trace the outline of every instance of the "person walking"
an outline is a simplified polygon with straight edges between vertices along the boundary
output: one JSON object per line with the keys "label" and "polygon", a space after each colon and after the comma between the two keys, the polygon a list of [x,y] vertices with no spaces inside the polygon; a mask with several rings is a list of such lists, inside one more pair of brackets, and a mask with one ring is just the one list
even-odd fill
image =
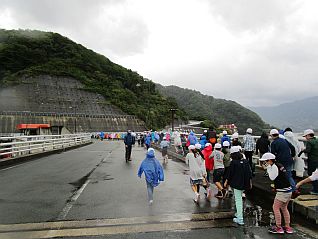
{"label": "person walking", "polygon": [[[276,194],[273,205],[273,210],[275,218],[276,225],[268,229],[270,233],[279,234],[284,234],[285,232],[292,235],[293,230],[290,226],[290,215],[288,209],[288,204],[291,198],[292,194],[292,188],[287,175],[287,171],[282,164],[278,163],[275,159],[277,159],[275,155],[271,153],[265,153],[260,160],[262,163],[262,167],[268,172],[269,178],[273,181],[275,186]],[[286,227],[282,227],[281,212],[282,212],[284,218],[285,226]]]}
{"label": "person walking", "polygon": [[211,143],[206,143],[205,147],[202,151],[202,153],[204,156],[205,164],[207,175],[207,180],[210,184],[212,182],[211,175],[211,173],[214,167],[214,163],[213,159],[209,157],[212,153],[213,148]]}
{"label": "person walking", "polygon": [[196,157],[196,153],[195,146],[193,145],[188,146],[189,152],[186,156],[186,162],[189,166],[190,176],[190,184],[192,189],[194,193],[194,199],[193,199],[195,203],[198,203],[200,199],[200,195],[198,192],[199,187],[203,184],[203,179],[206,175],[205,163],[201,156],[200,157]]}
{"label": "person walking", "polygon": [[270,142],[268,138],[268,136],[266,132],[263,132],[261,136],[256,142],[256,154],[260,156],[259,157],[260,159],[263,155],[264,154],[270,151]]}
{"label": "person walking", "polygon": [[224,155],[221,150],[222,148],[221,144],[217,143],[216,143],[214,147],[214,151],[212,153],[209,157],[210,158],[212,158],[214,162],[213,181],[217,187],[218,189],[218,193],[214,196],[221,199],[222,198],[223,198],[226,192],[221,183],[224,173],[224,165],[223,158],[224,160]]}
{"label": "person walking", "polygon": [[293,163],[292,154],[294,154],[295,150],[293,146],[285,139],[279,137],[279,133],[277,129],[272,129],[270,132],[270,136],[271,136],[273,140],[270,146],[270,152],[275,155],[276,159],[276,162],[282,164],[286,170],[288,179],[293,191],[297,190],[296,189],[295,185],[296,185],[294,180],[292,176],[292,171],[291,173]]}
{"label": "person walking", "polygon": [[144,143],[146,146],[147,151],[150,147],[152,142],[151,139],[151,134],[148,132],[146,135]]}
{"label": "person walking", "polygon": [[[314,135],[314,131],[310,129],[306,129],[308,130],[305,130],[303,136],[306,140],[305,149],[301,151],[298,155],[300,156],[303,152],[307,154],[308,171],[308,175],[311,176],[313,173],[318,167],[318,140]],[[312,189],[311,194],[316,195],[318,195],[318,181],[313,181],[312,184]]]}
{"label": "person walking", "polygon": [[153,148],[149,148],[147,151],[146,157],[142,162],[140,166],[137,174],[140,179],[142,175],[143,172],[145,174],[145,178],[147,187],[149,206],[153,204],[153,199],[154,187],[157,187],[160,183],[160,182],[164,181],[164,172],[162,167],[158,160],[155,157],[155,152]]}
{"label": "person walking", "polygon": [[234,191],[236,210],[235,219],[234,217],[232,221],[240,225],[244,225],[243,210],[243,200],[242,195],[244,190],[248,190],[252,188],[252,173],[249,164],[248,160],[244,158],[240,151],[240,146],[232,146],[230,150],[230,155],[232,160],[229,168],[227,178],[224,184],[225,187],[230,186]]}
{"label": "person walking", "polygon": [[236,132],[232,134],[232,144],[230,145],[235,146],[242,146],[241,140],[240,142],[239,139],[239,134]]}
{"label": "person walking", "polygon": [[126,162],[131,161],[131,159],[132,145],[136,144],[135,143],[135,137],[132,136],[131,131],[132,130],[128,130],[126,136],[124,137],[125,151],[125,156]]}
{"label": "person walking", "polygon": [[163,139],[160,143],[160,147],[162,151],[163,162],[164,164],[168,163],[168,148],[170,144],[166,139],[166,137],[163,137]]}
{"label": "person walking", "polygon": [[251,128],[248,128],[246,131],[246,133],[243,138],[243,142],[244,154],[246,158],[249,162],[252,171],[252,175],[255,176],[255,165],[253,162],[253,153],[256,147],[256,145],[253,137],[252,136],[252,132],[253,132]]}
{"label": "person walking", "polygon": [[225,130],[222,132],[223,136],[221,138],[221,144],[222,146],[225,141],[229,142],[230,145],[232,143],[229,141],[231,141],[229,136],[227,135],[227,131]]}

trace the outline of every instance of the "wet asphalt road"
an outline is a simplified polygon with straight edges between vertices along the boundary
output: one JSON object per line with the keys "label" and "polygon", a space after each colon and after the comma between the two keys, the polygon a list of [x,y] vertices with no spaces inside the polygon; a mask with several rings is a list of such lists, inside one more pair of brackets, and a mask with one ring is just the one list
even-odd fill
{"label": "wet asphalt road", "polygon": [[[233,211],[234,204],[231,199],[221,200],[214,198],[211,203],[204,200],[202,191],[200,205],[193,204],[193,194],[189,185],[189,177],[186,165],[180,162],[170,161],[165,167],[165,182],[155,189],[153,206],[148,206],[145,180],[137,178],[137,170],[145,155],[146,150],[137,146],[133,148],[132,162],[126,163],[124,159],[124,147],[122,142],[97,141],[93,144],[59,154],[48,156],[0,171],[1,186],[0,191],[0,224],[31,223],[64,220],[80,221],[90,219],[130,218],[139,217],[148,217],[160,215],[177,215],[206,212]],[[219,238],[275,238],[267,233],[266,226],[257,227],[252,218],[247,220],[247,227],[234,227],[231,220],[227,220],[224,229],[217,228],[194,230],[182,230],[155,232],[142,233],[114,234],[106,236],[97,236],[96,238],[188,238],[208,237],[212,234]],[[299,232],[287,238],[311,238],[308,234]],[[157,159],[161,159],[161,154],[156,152]]]}

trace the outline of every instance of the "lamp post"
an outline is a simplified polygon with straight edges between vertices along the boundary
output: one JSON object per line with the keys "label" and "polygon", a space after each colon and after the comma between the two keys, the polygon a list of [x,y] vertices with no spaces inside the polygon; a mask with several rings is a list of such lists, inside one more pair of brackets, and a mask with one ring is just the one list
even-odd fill
{"label": "lamp post", "polygon": [[178,110],[174,108],[172,108],[170,109],[171,113],[171,119],[172,123],[171,121],[172,127],[172,133],[174,130],[174,118],[175,112]]}

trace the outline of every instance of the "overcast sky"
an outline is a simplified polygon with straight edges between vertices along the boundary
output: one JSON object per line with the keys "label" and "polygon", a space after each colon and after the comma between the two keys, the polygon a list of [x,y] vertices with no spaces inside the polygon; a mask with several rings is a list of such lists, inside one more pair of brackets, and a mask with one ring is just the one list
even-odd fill
{"label": "overcast sky", "polygon": [[107,57],[114,62],[136,71],[141,75],[163,85],[177,85],[181,87],[194,89],[215,97],[234,100],[246,106],[270,106],[318,95],[318,25],[318,0],[0,0],[0,28],[11,29],[33,29],[57,32]]}

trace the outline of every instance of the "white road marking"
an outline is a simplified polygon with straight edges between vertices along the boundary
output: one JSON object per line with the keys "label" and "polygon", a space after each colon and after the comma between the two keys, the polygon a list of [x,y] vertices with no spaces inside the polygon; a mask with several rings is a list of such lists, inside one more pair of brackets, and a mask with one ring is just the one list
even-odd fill
{"label": "white road marking", "polygon": [[64,220],[73,206],[74,204],[77,200],[81,194],[84,190],[87,185],[89,184],[90,180],[87,180],[82,186],[80,189],[75,192],[70,200],[65,206],[62,211],[57,218],[57,220]]}

